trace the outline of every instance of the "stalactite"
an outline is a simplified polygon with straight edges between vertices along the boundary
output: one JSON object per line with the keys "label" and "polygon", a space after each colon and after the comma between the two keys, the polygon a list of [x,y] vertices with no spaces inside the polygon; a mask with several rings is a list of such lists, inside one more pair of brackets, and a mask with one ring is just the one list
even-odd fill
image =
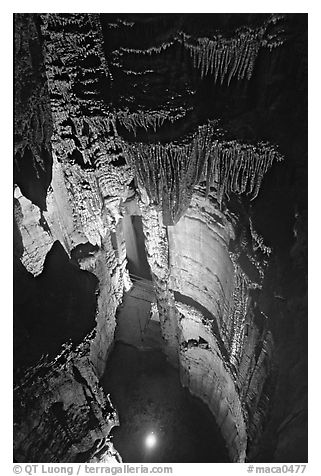
{"label": "stalactite", "polygon": [[219,79],[222,84],[226,76],[228,84],[234,76],[239,80],[245,78],[250,79],[252,75],[255,63],[260,47],[268,47],[270,50],[283,44],[283,40],[280,36],[280,33],[272,35],[268,33],[268,28],[271,23],[275,23],[281,19],[283,15],[271,15],[267,21],[261,27],[255,28],[244,27],[236,30],[234,36],[227,38],[220,33],[211,38],[204,37],[196,39],[184,32],[179,35],[184,46],[190,53],[194,67],[200,70],[202,78],[209,74],[214,75],[214,80],[216,83]]}
{"label": "stalactite", "polygon": [[162,206],[165,223],[170,225],[177,222],[188,206],[195,186],[200,180],[205,180],[207,192],[212,187],[216,188],[218,202],[222,203],[224,197],[234,193],[246,193],[253,200],[257,195],[264,175],[271,166],[274,160],[281,160],[282,158],[272,146],[266,143],[259,143],[255,146],[248,144],[241,144],[236,141],[227,141],[211,140],[215,130],[215,123],[210,123],[200,126],[189,142],[181,144],[169,143],[164,145],[136,143],[126,147],[129,159],[136,170],[138,180],[145,187],[150,199],[154,204]]}
{"label": "stalactite", "polygon": [[[223,33],[218,32],[211,38],[205,37],[195,38],[181,30],[177,31],[175,35],[172,34],[169,38],[158,45],[154,45],[144,49],[140,48],[127,48],[123,47],[113,51],[112,54],[115,60],[112,65],[121,67],[124,71],[122,57],[127,54],[132,55],[150,56],[156,54],[160,54],[169,48],[176,44],[182,44],[185,49],[190,53],[194,67],[200,70],[202,78],[210,74],[214,76],[214,81],[222,83],[226,77],[228,84],[234,76],[239,80],[245,78],[250,79],[253,73],[256,58],[261,47],[266,47],[270,50],[283,44],[282,29],[275,33],[269,33],[269,28],[271,24],[277,24],[284,16],[280,14],[272,14],[261,26],[256,28],[244,26],[236,30],[233,36],[227,38]],[[126,74],[141,74],[134,71],[126,71]]]}
{"label": "stalactite", "polygon": [[214,82],[220,80],[221,84],[228,74],[228,85],[232,77],[236,76],[238,80],[245,78],[250,78],[253,70],[253,66],[260,46],[260,38],[258,32],[249,31],[239,36],[241,37],[228,39],[218,35],[215,39],[202,38],[198,39],[194,44],[191,38],[185,35],[184,40],[184,44],[193,59],[193,65],[200,69],[202,78],[207,75],[214,72]]}
{"label": "stalactite", "polygon": [[139,111],[131,113],[128,111],[117,111],[116,116],[121,125],[123,125],[127,130],[132,131],[136,136],[137,127],[141,127],[147,130],[150,126],[155,131],[163,124],[167,117],[165,111],[164,113],[158,112],[151,113],[147,112]]}
{"label": "stalactite", "polygon": [[118,120],[120,124],[126,128],[127,130],[132,131],[136,135],[138,127],[144,128],[146,132],[150,127],[155,131],[163,125],[166,120],[173,124],[177,120],[183,118],[186,114],[187,110],[181,107],[177,108],[165,109],[157,111],[145,111],[139,110],[135,112],[131,112],[127,109],[114,112],[114,118]]}
{"label": "stalactite", "polygon": [[256,145],[248,144],[241,144],[236,141],[215,141],[211,144],[214,157],[213,171],[208,180],[210,184],[217,183],[219,202],[222,202],[224,195],[228,195],[231,193],[245,193],[251,197],[251,200],[255,199],[259,191],[263,177],[267,171],[272,165],[274,160],[281,161],[282,157],[270,144],[261,142]]}
{"label": "stalactite", "polygon": [[110,71],[107,62],[103,48],[104,41],[101,23],[100,20],[100,15],[98,14],[88,14],[91,22],[96,30],[97,34],[92,36],[95,41],[95,48],[97,49],[99,58],[101,62],[101,64],[104,70],[106,77],[112,79]]}
{"label": "stalactite", "polygon": [[[108,139],[115,121],[100,95],[96,84],[100,81],[106,82],[110,80],[110,75],[103,48],[103,39],[99,15],[91,14],[42,14],[42,33],[45,40],[45,46],[44,50],[49,90],[52,105],[53,119],[55,126],[53,140],[53,144],[56,155],[60,161],[69,160],[69,156],[76,150],[81,153],[84,165],[93,164],[98,153],[106,153],[108,146]],[[80,92],[75,93],[75,84]],[[78,64],[82,65],[80,69],[74,66]],[[92,60],[96,63],[95,67],[92,66]],[[68,31],[63,30],[68,24]],[[90,63],[86,60],[90,56]]]}
{"label": "stalactite", "polygon": [[119,55],[126,54],[145,55],[149,55],[158,54],[166,50],[172,46],[178,41],[179,37],[180,36],[176,35],[172,39],[168,41],[164,41],[164,42],[157,46],[152,46],[148,48],[144,49],[140,49],[128,48],[123,47],[113,52],[114,54],[116,53]]}

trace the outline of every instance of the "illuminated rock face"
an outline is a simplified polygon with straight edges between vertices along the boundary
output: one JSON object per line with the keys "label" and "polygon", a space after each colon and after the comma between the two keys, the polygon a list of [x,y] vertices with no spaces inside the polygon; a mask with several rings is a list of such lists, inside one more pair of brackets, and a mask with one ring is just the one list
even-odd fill
{"label": "illuminated rock face", "polygon": [[259,437],[260,427],[264,422],[265,411],[261,403],[268,397],[262,389],[270,373],[270,361],[272,356],[273,342],[270,334],[258,329],[255,323],[249,300],[250,289],[260,286],[248,278],[237,263],[236,254],[230,251],[230,243],[234,240],[238,216],[220,210],[216,201],[208,201],[202,193],[194,195],[190,207],[177,225],[166,229],[163,225],[160,214],[150,209],[143,212],[146,248],[158,299],[158,306],[165,351],[171,361],[180,368],[182,384],[207,404],[217,421],[227,445],[232,461],[245,461],[248,441]]}
{"label": "illuminated rock face", "polygon": [[[244,461],[247,447],[247,431],[252,422],[243,405],[250,396],[245,392],[241,393],[246,379],[252,382],[251,390],[258,399],[267,374],[256,375],[258,381],[253,383],[253,366],[258,365],[253,354],[261,335],[250,322],[249,341],[243,337],[247,310],[246,304],[237,312],[238,298],[246,303],[246,286],[243,290],[238,288],[242,280],[237,273],[239,268],[233,262],[229,253],[229,242],[235,238],[234,227],[236,217],[222,212],[202,196],[196,194],[186,214],[176,226],[166,229],[162,221],[162,214],[152,207],[141,204],[141,208],[147,255],[156,289],[158,310],[164,342],[164,350],[173,364],[179,366],[182,384],[207,404],[217,420],[233,461]],[[66,236],[66,240],[61,239],[82,270],[90,271],[100,280],[96,311],[96,332],[88,344],[90,360],[99,376],[103,373],[109,348],[112,344],[116,322],[115,318],[116,310],[121,301],[124,288],[131,285],[126,270],[126,255],[121,219],[112,233],[106,226],[105,236],[100,236],[99,244],[92,238],[92,252],[81,254],[82,241],[88,242],[93,235],[85,236],[85,231],[64,231],[63,224],[70,225],[67,214],[73,203],[66,200],[66,205],[54,206],[45,213],[48,230],[44,230],[38,223],[37,207],[31,205],[17,190],[16,197],[22,208],[23,220],[17,223],[23,239],[24,253],[21,261],[35,274],[39,274],[36,265],[44,260],[49,247],[57,238]],[[61,203],[66,193],[57,194],[57,190],[64,190],[64,181],[57,184],[54,171],[51,203]],[[36,244],[45,243],[43,236],[48,238],[48,248],[37,248]],[[98,235],[101,221],[97,220],[96,231]],[[80,196],[80,200],[86,200],[88,192]],[[23,237],[33,236],[32,243]],[[203,313],[198,310],[199,306],[208,312]],[[184,303],[184,297],[189,298],[188,304]],[[66,461],[72,457],[69,452]]]}
{"label": "illuminated rock face", "polygon": [[[87,339],[85,356],[81,357],[67,349],[64,354],[64,358],[50,364],[49,367],[40,361],[35,368],[26,369],[30,376],[20,391],[21,382],[15,388],[15,398],[20,406],[24,401],[27,406],[15,411],[15,453],[17,461],[44,462],[71,462],[81,458],[85,461],[117,462],[121,459],[108,440],[109,432],[114,424],[118,424],[117,414],[104,395],[98,383],[98,378],[104,371],[109,350],[112,344],[116,322],[115,316],[117,307],[121,302],[123,291],[131,285],[126,265],[126,253],[121,224],[114,225],[114,232],[104,224],[104,218],[99,201],[99,195],[96,189],[78,188],[74,201],[68,186],[72,180],[76,182],[78,178],[77,169],[70,171],[69,180],[61,172],[61,166],[54,162],[52,187],[47,197],[47,211],[41,213],[38,207],[21,194],[18,187],[15,192],[16,204],[16,225],[22,241],[22,251],[21,262],[32,275],[41,277],[46,256],[55,242],[60,242],[77,267],[96,276],[99,283],[95,315],[95,332]],[[39,379],[37,374],[46,375],[45,380]],[[42,396],[34,402],[34,394]],[[80,213],[83,221],[78,219]],[[111,407],[109,412],[104,409]],[[92,213],[95,207],[96,213]],[[42,450],[44,443],[46,448]]]}
{"label": "illuminated rock face", "polygon": [[228,249],[230,241],[235,238],[232,219],[227,216],[201,197],[194,197],[190,208],[185,215],[176,226],[168,228],[168,235],[171,288],[181,294],[189,297],[207,309],[211,315],[215,316],[220,334],[225,341],[227,337],[224,327],[230,317],[229,312],[233,302],[234,280],[234,267],[230,257]]}
{"label": "illuminated rock face", "polygon": [[180,364],[182,384],[188,387],[191,393],[199,397],[206,403],[213,414],[224,438],[232,461],[241,462],[245,461],[247,442],[246,426],[240,399],[231,371],[222,354],[217,340],[213,334],[209,323],[205,324],[203,316],[191,307],[177,303],[177,307],[181,312],[180,326],[182,330],[180,338]]}
{"label": "illuminated rock face", "polygon": [[[88,243],[95,249],[88,254],[78,253],[76,260],[81,269],[91,272],[96,275],[101,284],[97,304],[96,320],[100,330],[93,344],[94,348],[93,357],[101,374],[104,368],[107,353],[112,340],[115,327],[115,312],[121,300],[123,289],[131,285],[126,267],[126,250],[121,225],[118,225],[120,214],[119,203],[114,207],[118,214],[110,227],[110,209],[103,205],[100,192],[95,177],[77,166],[71,166],[64,167],[54,159],[53,173],[51,188],[47,196],[47,211],[41,212],[39,208],[22,195],[18,187],[15,192],[16,206],[17,226],[22,238],[23,252],[21,261],[25,267],[34,277],[41,273],[46,256],[53,243],[58,240],[64,247],[69,257],[79,247]],[[99,365],[97,359],[101,361]]]}
{"label": "illuminated rock face", "polygon": [[90,358],[87,340],[73,351],[67,346],[53,361],[49,362],[44,359],[26,373],[24,377],[15,388],[16,398],[15,415],[15,433],[14,443],[15,459],[19,462],[31,461],[36,462],[80,462],[105,457],[109,461],[115,462],[121,460],[106,438],[112,427],[119,424],[117,414],[110,401],[104,394],[99,384],[94,366]]}
{"label": "illuminated rock face", "polygon": [[[46,264],[47,257],[57,243],[63,247],[67,266],[74,266],[79,276],[95,275],[98,280],[95,315],[86,317],[95,321],[95,330],[75,352],[67,348],[60,359],[54,359],[55,352],[61,353],[61,348],[52,346],[49,358],[31,364],[33,354],[28,347],[37,347],[32,324],[20,323],[24,318],[23,306],[17,322],[20,347],[27,356],[26,363],[19,361],[16,377],[15,400],[17,407],[15,414],[15,456],[18,461],[36,462],[89,460],[102,461],[115,461],[118,457],[107,438],[111,429],[118,421],[117,414],[100,388],[98,379],[103,373],[116,326],[115,314],[125,289],[131,285],[126,265],[126,252],[121,223],[120,203],[126,197],[132,176],[128,166],[112,165],[118,156],[110,151],[106,157],[106,150],[93,140],[91,127],[96,127],[92,115],[81,132],[82,142],[88,153],[83,160],[90,162],[95,154],[95,166],[84,168],[84,161],[77,162],[82,151],[70,138],[83,117],[76,106],[75,113],[69,117],[64,105],[68,88],[56,78],[45,80],[42,52],[47,64],[46,74],[51,57],[41,48],[37,16],[23,15],[17,17],[17,58],[16,133],[22,138],[16,143],[17,181],[20,185],[15,187],[15,229],[17,244],[17,256],[25,270],[22,274],[18,265],[19,286],[30,285],[32,290],[45,273],[50,288],[51,270]],[[60,294],[65,297],[65,321],[73,319],[75,292],[70,295],[62,289]],[[30,298],[27,291],[25,306],[40,310],[36,294]],[[69,336],[64,336],[65,328],[56,324],[56,343],[63,342]],[[21,82],[24,70],[33,81],[28,92]],[[42,124],[35,130],[32,120],[36,108],[37,118]],[[29,97],[30,113],[25,115],[26,90]],[[27,32],[33,36],[33,51],[29,51],[30,44]],[[25,151],[31,149],[32,159],[28,164]],[[52,100],[58,89],[60,93],[60,101]],[[34,401],[34,394],[41,395],[41,399]],[[95,17],[90,22],[95,31]],[[41,89],[41,103],[36,101]],[[59,279],[59,268],[54,279]],[[102,76],[106,72],[102,66]],[[18,286],[17,293],[22,291]]]}
{"label": "illuminated rock face", "polygon": [[177,226],[169,229],[170,268],[171,288],[182,295],[187,296],[197,305],[199,304],[207,310],[211,318],[207,318],[194,308],[178,301],[176,305],[180,313],[179,323],[181,330],[179,341],[180,347],[179,357],[182,383],[189,388],[192,393],[202,399],[209,407],[216,419],[227,445],[232,461],[244,461],[246,453],[247,440],[246,427],[240,399],[231,369],[231,356],[228,351],[226,326],[231,320],[231,310],[233,306],[234,268],[228,253],[229,240],[234,237],[232,225],[222,213],[200,200],[193,200],[191,207]]}
{"label": "illuminated rock face", "polygon": [[[17,273],[21,283],[18,294],[27,282],[33,290],[45,278],[50,295],[49,257],[58,244],[68,266],[77,271],[79,281],[88,279],[93,294],[93,279],[97,284],[94,296],[95,309],[88,318],[92,332],[82,328],[81,343],[62,351],[61,344],[69,340],[57,323],[60,344],[43,360],[39,354],[32,363],[19,363],[15,378],[15,458],[19,461],[78,461],[113,462],[120,459],[107,438],[112,427],[118,423],[116,411],[98,386],[114,339],[117,309],[131,283],[127,267],[123,217],[135,202],[135,214],[141,214],[146,253],[156,293],[157,306],[152,310],[159,315],[165,353],[172,364],[179,368],[182,384],[207,404],[219,425],[232,461],[243,461],[260,444],[275,382],[274,355],[275,344],[267,314],[262,312],[254,293],[264,290],[265,271],[271,251],[249,217],[250,207],[241,213],[229,205],[242,194],[251,199],[259,197],[264,174],[282,157],[271,144],[258,140],[266,125],[262,117],[279,106],[265,99],[273,96],[268,87],[279,83],[267,72],[259,73],[257,108],[248,124],[241,104],[257,100],[246,96],[246,83],[267,56],[261,50],[282,45],[277,26],[282,17],[247,18],[244,28],[235,28],[233,17],[220,17],[218,25],[230,24],[234,34],[205,37],[201,20],[195,33],[192,17],[159,19],[152,18],[151,30],[146,33],[143,18],[128,21],[90,14],[19,15],[16,30],[17,50],[15,148],[15,228]],[[30,302],[27,289],[20,305],[35,311],[34,320],[26,324],[20,314],[17,319],[18,348],[36,341],[33,331],[40,309],[37,302]],[[238,126],[222,137],[212,105],[226,118],[240,102],[239,128],[248,127],[253,142],[233,134]],[[75,294],[68,291],[62,305],[65,322],[76,322]],[[294,404],[289,417],[285,408],[282,419],[274,408],[274,432],[285,427],[297,410]],[[137,46],[132,48],[121,46],[123,41]],[[149,46],[155,35],[160,44]],[[272,72],[277,60],[273,57],[270,64]],[[253,126],[258,116],[258,129]],[[218,82],[224,86],[220,93]]]}

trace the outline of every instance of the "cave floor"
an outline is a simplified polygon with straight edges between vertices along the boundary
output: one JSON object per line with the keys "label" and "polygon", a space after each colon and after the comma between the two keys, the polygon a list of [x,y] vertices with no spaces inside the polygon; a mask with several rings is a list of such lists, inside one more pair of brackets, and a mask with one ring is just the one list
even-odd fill
{"label": "cave floor", "polygon": [[[146,299],[148,293],[139,286],[135,286],[126,296],[118,314],[114,348],[109,358],[102,383],[105,392],[110,394],[113,403],[117,409],[120,421],[120,427],[115,427],[112,431],[112,441],[124,461],[133,463],[154,462],[162,463],[205,462],[229,462],[227,450],[214,418],[206,406],[199,399],[192,397],[188,391],[181,386],[178,371],[169,364],[160,349],[161,339],[159,323],[150,320],[150,303],[154,299],[149,292],[150,300]],[[157,439],[156,446],[148,449],[145,444],[145,437],[153,431]]]}

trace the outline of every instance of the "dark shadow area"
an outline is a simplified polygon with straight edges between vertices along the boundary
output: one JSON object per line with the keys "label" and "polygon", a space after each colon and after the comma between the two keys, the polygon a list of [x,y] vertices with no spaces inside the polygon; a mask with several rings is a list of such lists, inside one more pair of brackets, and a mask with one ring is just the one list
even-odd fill
{"label": "dark shadow area", "polygon": [[95,324],[95,318],[97,278],[89,272],[83,271],[71,262],[60,242],[56,241],[47,255],[41,275],[34,277],[26,270],[18,258],[15,259],[14,270],[14,363],[16,369],[32,364],[44,354],[55,355],[62,344],[70,339],[75,344],[79,344]]}
{"label": "dark shadow area", "polygon": [[52,159],[51,152],[44,148],[42,148],[42,157],[45,164],[45,168],[42,167],[36,162],[30,149],[26,147],[22,156],[20,154],[16,154],[15,158],[14,177],[14,182],[19,186],[22,193],[25,197],[32,201],[32,203],[38,206],[42,211],[47,209],[46,200],[47,190],[50,184],[52,177]]}
{"label": "dark shadow area", "polygon": [[144,236],[141,216],[135,215],[126,215],[124,219],[124,232],[126,244],[126,252],[128,263],[128,269],[131,274],[150,280],[151,278],[150,268],[147,260],[144,242]]}
{"label": "dark shadow area", "polygon": [[[125,462],[137,463],[141,462],[178,462],[229,462],[225,445],[214,418],[205,405],[198,399],[190,395],[188,391],[181,386],[178,371],[168,364],[164,355],[159,351],[139,351],[133,347],[118,342],[110,356],[102,382],[104,390],[109,393],[118,411],[120,419],[120,427],[113,429],[113,443]],[[157,442],[153,448],[147,448],[146,443],[146,438],[153,431]]]}
{"label": "dark shadow area", "polygon": [[20,188],[24,196],[30,200],[42,210],[46,210],[46,195],[52,179],[52,163],[53,165],[51,138],[53,128],[50,99],[47,83],[43,52],[43,40],[40,29],[40,18],[37,14],[15,13],[13,16],[15,33],[14,38],[14,150],[14,181]]}

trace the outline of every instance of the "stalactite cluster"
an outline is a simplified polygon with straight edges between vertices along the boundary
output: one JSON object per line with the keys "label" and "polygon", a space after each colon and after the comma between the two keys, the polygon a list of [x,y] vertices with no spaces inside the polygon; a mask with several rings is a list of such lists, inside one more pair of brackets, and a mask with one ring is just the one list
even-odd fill
{"label": "stalactite cluster", "polygon": [[55,33],[57,37],[55,41],[60,43],[61,47],[66,48],[67,58],[72,54],[72,49],[75,49],[77,54],[85,57],[92,55],[99,57],[102,68],[106,76],[110,75],[108,67],[103,50],[103,39],[99,14],[83,14],[83,15],[67,13],[67,14],[49,14],[41,14],[43,23],[42,27],[44,32]]}
{"label": "stalactite cluster", "polygon": [[53,115],[54,126],[53,149],[58,161],[62,163],[63,173],[70,199],[77,203],[73,211],[73,220],[76,228],[85,229],[90,240],[101,241],[97,234],[104,236],[106,226],[110,226],[114,229],[119,218],[120,197],[126,197],[128,185],[133,179],[133,175],[122,154],[122,143],[116,131],[116,118],[103,99],[103,88],[108,87],[110,80],[109,70],[103,50],[103,37],[99,15],[43,14],[42,30],[45,41],[44,50]]}
{"label": "stalactite cluster", "polygon": [[218,189],[218,198],[220,203],[225,194],[236,193],[240,194],[245,193],[250,196],[253,201],[257,196],[264,176],[275,160],[280,161],[282,157],[275,148],[268,143],[260,142],[255,145],[238,143],[234,140],[232,141],[213,141],[211,148],[211,154],[209,159],[205,165],[204,175],[206,178],[207,187],[211,186],[213,183],[217,183]]}
{"label": "stalactite cluster", "polygon": [[215,131],[213,122],[204,126],[200,126],[189,142],[185,144],[168,143],[164,145],[135,143],[128,147],[128,155],[135,169],[140,183],[146,189],[150,199],[154,204],[162,206],[165,224],[175,224],[189,204],[195,185],[203,179],[206,183],[207,193],[213,185],[217,190],[218,201],[221,203],[225,195],[229,196],[230,193],[245,193],[253,199],[257,196],[264,175],[271,166],[274,160],[281,160],[282,158],[274,148],[267,143],[259,143],[255,146],[248,144],[241,144],[236,141],[221,141],[211,139]]}
{"label": "stalactite cluster", "polygon": [[155,111],[141,111],[131,112],[128,110],[120,110],[115,112],[114,116],[119,122],[123,126],[128,130],[133,132],[136,136],[137,128],[139,127],[143,128],[146,132],[150,127],[155,131],[163,125],[166,120],[173,124],[176,120],[180,119],[186,115],[186,110],[180,106],[180,108]]}
{"label": "stalactite cluster", "polygon": [[154,45],[144,49],[140,48],[127,48],[123,47],[117,50],[114,50],[113,55],[119,60],[124,54],[141,55],[148,55],[159,54],[176,44],[182,44],[190,54],[193,61],[193,65],[201,71],[202,78],[209,74],[213,75],[215,83],[219,80],[222,83],[227,76],[228,85],[234,76],[239,80],[245,78],[250,79],[252,75],[256,59],[260,48],[265,47],[269,48],[270,50],[283,44],[283,40],[280,34],[281,32],[270,34],[269,29],[270,25],[278,22],[284,16],[277,14],[273,14],[259,27],[244,27],[237,29],[231,37],[227,37],[220,33],[215,34],[213,37],[204,37],[196,38],[180,30],[174,36],[173,34],[165,41],[158,45]]}
{"label": "stalactite cluster", "polygon": [[150,126],[155,131],[163,124],[166,118],[165,114],[158,113],[150,114],[147,112],[145,113],[141,111],[130,113],[123,111],[119,111],[117,114],[117,118],[120,124],[124,126],[127,130],[132,131],[136,136],[137,127],[141,127],[147,130]]}
{"label": "stalactite cluster", "polygon": [[209,74],[213,75],[215,82],[220,81],[221,85],[227,76],[228,85],[234,76],[239,80],[245,78],[250,79],[252,75],[256,58],[261,47],[264,46],[270,49],[282,45],[282,39],[275,35],[269,35],[267,32],[269,25],[276,22],[282,17],[279,15],[273,15],[260,27],[255,29],[250,27],[238,29],[232,37],[228,38],[219,33],[211,38],[205,37],[194,40],[190,35],[184,34],[182,35],[184,47],[189,51],[192,58],[194,67],[198,68],[201,72],[202,78]]}
{"label": "stalactite cluster", "polygon": [[219,79],[222,84],[227,75],[228,85],[234,75],[239,80],[245,78],[250,79],[254,68],[254,64],[260,47],[260,37],[258,32],[252,32],[251,30],[245,33],[240,33],[238,37],[229,39],[222,37],[218,37],[214,39],[204,38],[198,39],[196,44],[192,44],[186,36],[185,44],[192,58],[194,67],[200,69],[202,78],[209,74],[213,75],[215,83]]}
{"label": "stalactite cluster", "polygon": [[152,202],[157,205],[162,205],[164,221],[167,224],[173,224],[181,215],[188,205],[192,194],[194,182],[194,176],[191,183],[187,183],[187,177],[188,167],[186,158],[190,156],[192,152],[192,147],[188,145],[182,147],[173,145],[163,146],[158,144],[154,145],[146,145],[140,144],[133,146],[130,153],[136,168],[138,178],[141,184],[147,191]]}
{"label": "stalactite cluster", "polygon": [[[54,126],[53,146],[59,160],[66,160],[75,151],[84,164],[93,164],[95,157],[101,148],[104,153],[106,146],[106,137],[112,129],[112,123],[110,113],[101,96],[101,89],[102,85],[108,86],[110,79],[109,70],[102,47],[102,34],[99,16],[87,14],[82,15],[72,14],[42,14],[42,31],[45,41],[44,51]],[[64,30],[68,24],[68,31]]]}
{"label": "stalactite cluster", "polygon": [[43,66],[41,44],[34,17],[27,14],[17,14],[15,25],[15,112],[14,116],[15,124],[15,156],[23,156],[27,147],[30,151],[34,162],[44,169],[44,152],[46,151],[51,155],[51,146],[52,124],[49,97],[45,73]]}

